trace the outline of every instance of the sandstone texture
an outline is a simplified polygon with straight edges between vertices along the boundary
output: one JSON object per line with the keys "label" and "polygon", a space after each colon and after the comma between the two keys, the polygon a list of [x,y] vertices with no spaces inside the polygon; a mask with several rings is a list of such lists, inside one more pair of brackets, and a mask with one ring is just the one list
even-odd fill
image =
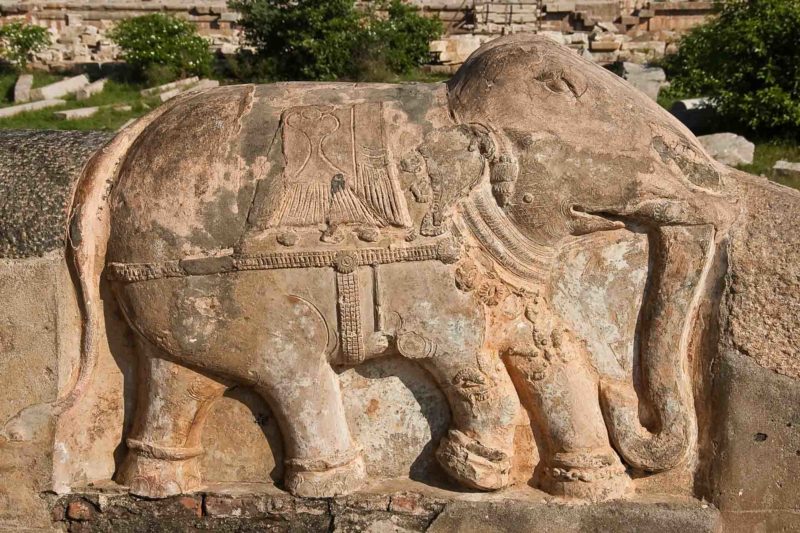
{"label": "sandstone texture", "polygon": [[797,293],[797,287],[800,280],[800,265],[794,256],[800,248],[800,225],[795,214],[800,207],[800,193],[793,189],[748,176],[740,181],[742,200],[746,205],[745,222],[733,231],[727,253],[731,274],[727,281],[729,294],[724,303],[726,311],[726,330],[731,347],[765,368],[795,379],[800,378],[800,358],[797,353],[800,342],[800,302]]}
{"label": "sandstone texture", "polygon": [[[798,526],[798,342],[798,193],[714,161],[691,133],[639,91],[549,38],[522,35],[486,43],[447,84],[372,85],[300,83],[221,87],[179,95],[105,144],[109,134],[7,132],[0,165],[9,192],[0,279],[5,306],[0,317],[0,529],[68,527],[71,531],[211,530],[370,531],[790,531]],[[36,199],[33,175],[57,192]]]}

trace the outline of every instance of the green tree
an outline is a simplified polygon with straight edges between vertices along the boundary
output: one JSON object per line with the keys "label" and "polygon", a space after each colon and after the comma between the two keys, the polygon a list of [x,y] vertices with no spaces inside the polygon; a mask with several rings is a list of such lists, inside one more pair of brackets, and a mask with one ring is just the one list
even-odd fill
{"label": "green tree", "polygon": [[420,16],[417,8],[400,0],[379,3],[380,10],[385,12],[385,17],[381,17],[380,13],[372,17],[369,27],[371,40],[369,44],[369,49],[374,51],[374,56],[384,63],[390,71],[399,74],[407,74],[426,62],[430,59],[430,42],[440,37],[443,32],[441,20]]}
{"label": "green tree", "polygon": [[272,78],[288,80],[309,80],[362,79],[369,76],[368,71],[378,63],[393,73],[406,73],[427,60],[429,41],[441,35],[441,23],[423,18],[415,9],[399,0],[383,1],[365,12],[356,9],[354,0],[231,0],[228,6],[242,14],[240,23],[244,30],[247,43],[256,49],[256,59],[265,65]]}
{"label": "green tree", "polygon": [[667,60],[665,66],[672,80],[673,89],[686,94],[710,96],[723,119],[740,128],[761,134],[800,134],[800,4],[799,0],[729,0],[719,6],[719,14],[708,23],[694,29],[681,40],[678,53]]}
{"label": "green tree", "polygon": [[24,70],[31,55],[43,49],[51,43],[50,34],[45,28],[38,26],[21,22],[13,22],[0,26],[0,58],[16,70]]}
{"label": "green tree", "polygon": [[124,58],[137,74],[146,78],[153,84],[190,75],[205,75],[210,73],[213,59],[208,41],[196,33],[196,29],[191,23],[169,16],[157,13],[124,20],[118,23],[110,33],[110,38],[120,46]]}

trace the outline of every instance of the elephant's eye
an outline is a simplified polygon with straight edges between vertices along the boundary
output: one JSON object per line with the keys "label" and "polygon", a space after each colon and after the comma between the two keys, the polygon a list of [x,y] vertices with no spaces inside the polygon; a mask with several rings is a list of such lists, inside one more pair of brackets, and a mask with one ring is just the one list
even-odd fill
{"label": "elephant's eye", "polygon": [[546,83],[547,88],[553,92],[558,93],[564,93],[569,91],[569,87],[567,83],[559,77],[557,78],[552,78],[547,80]]}
{"label": "elephant's eye", "polygon": [[578,98],[583,95],[587,88],[586,80],[579,74],[569,70],[564,72],[547,72],[536,78],[545,84],[548,90],[557,94],[565,94],[569,93]]}

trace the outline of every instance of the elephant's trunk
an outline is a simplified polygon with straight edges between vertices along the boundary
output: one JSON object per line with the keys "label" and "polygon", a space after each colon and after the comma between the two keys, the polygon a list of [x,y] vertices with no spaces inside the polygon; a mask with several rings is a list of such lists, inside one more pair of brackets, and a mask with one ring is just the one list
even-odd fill
{"label": "elephant's trunk", "polygon": [[637,394],[629,387],[613,383],[602,383],[600,392],[603,410],[613,444],[629,465],[645,471],[660,471],[672,468],[686,459],[697,440],[696,419],[688,367],[688,346],[697,308],[714,254],[714,227],[710,225],[697,226],[662,226],[651,233],[651,248],[653,255],[652,274],[645,294],[640,335],[640,391],[653,416],[646,429],[640,422]]}

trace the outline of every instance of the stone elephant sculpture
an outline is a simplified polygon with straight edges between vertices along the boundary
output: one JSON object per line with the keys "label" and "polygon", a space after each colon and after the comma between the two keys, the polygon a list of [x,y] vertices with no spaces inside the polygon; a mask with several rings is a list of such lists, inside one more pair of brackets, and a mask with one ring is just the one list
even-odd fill
{"label": "stone elephant sculpture", "polygon": [[[79,377],[69,393],[46,409],[56,413],[75,402],[91,379],[101,322],[100,277],[104,271],[127,320],[139,338],[142,382],[127,456],[116,476],[137,495],[163,497],[200,488],[200,435],[208,407],[233,383],[252,386],[272,407],[286,444],[286,488],[297,495],[319,497],[353,492],[365,478],[364,460],[348,429],[333,365],[353,365],[369,358],[398,353],[419,362],[443,389],[452,410],[452,427],[436,452],[443,469],[455,480],[473,489],[494,490],[508,485],[516,415],[522,398],[544,438],[542,487],[555,494],[602,500],[626,493],[629,479],[624,465],[655,472],[684,461],[697,435],[686,359],[688,331],[716,244],[733,219],[734,209],[717,190],[725,175],[678,122],[616,77],[542,37],[513,35],[482,46],[447,84],[288,83],[224,87],[177,98],[126,129],[88,164],[75,196],[69,239],[81,286],[85,326]],[[559,245],[577,235],[624,228],[650,235],[653,261],[640,334],[641,399],[631,384],[603,381],[592,368],[584,345],[551,309],[547,287]],[[647,419],[640,421],[639,400],[648,406]]]}

